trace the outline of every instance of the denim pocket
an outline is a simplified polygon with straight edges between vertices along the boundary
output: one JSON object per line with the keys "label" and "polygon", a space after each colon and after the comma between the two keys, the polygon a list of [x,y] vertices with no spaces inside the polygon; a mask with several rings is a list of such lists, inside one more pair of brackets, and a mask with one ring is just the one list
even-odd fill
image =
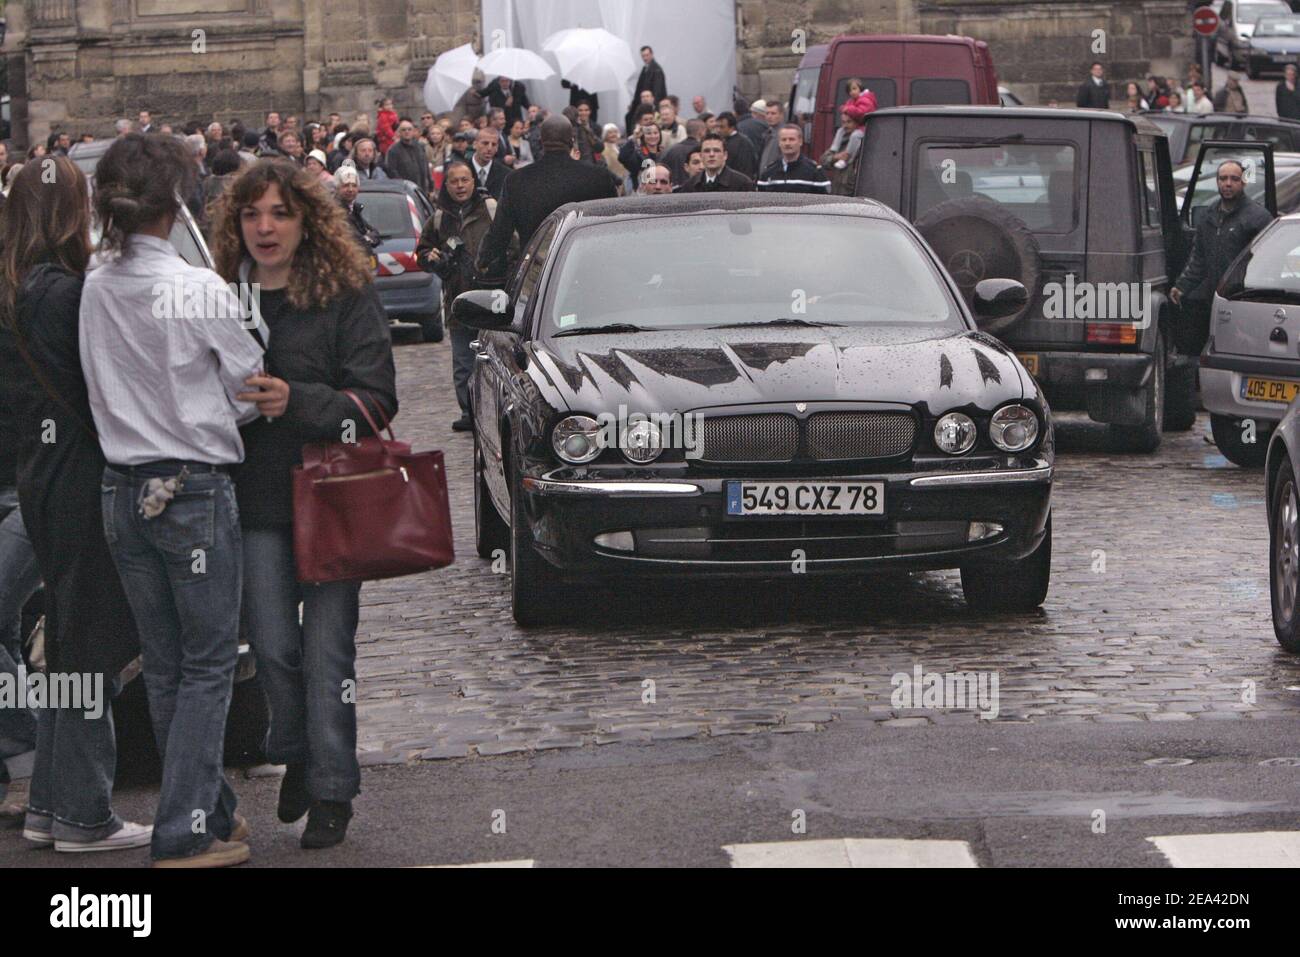
{"label": "denim pocket", "polygon": [[117,538],[114,522],[115,516],[116,486],[101,486],[101,513],[103,533],[106,541],[110,545],[116,542]]}
{"label": "denim pocket", "polygon": [[215,488],[182,490],[169,502],[161,514],[143,522],[146,528],[152,527],[155,544],[160,550],[189,559],[196,549],[208,550],[212,548],[214,534]]}

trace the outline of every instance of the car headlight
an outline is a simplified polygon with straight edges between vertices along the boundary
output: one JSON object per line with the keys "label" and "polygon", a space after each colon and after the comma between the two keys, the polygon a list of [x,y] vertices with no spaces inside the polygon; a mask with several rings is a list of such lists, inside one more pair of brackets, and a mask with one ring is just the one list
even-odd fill
{"label": "car headlight", "polygon": [[621,446],[623,453],[630,461],[641,464],[651,462],[662,453],[662,440],[660,429],[653,422],[642,420],[628,427],[621,437]]}
{"label": "car headlight", "polygon": [[573,464],[585,464],[595,459],[603,451],[602,438],[602,428],[595,419],[584,415],[568,416],[556,424],[552,431],[551,441],[554,452],[561,460]]}
{"label": "car headlight", "polygon": [[1020,405],[1007,405],[997,410],[991,418],[989,428],[990,439],[997,448],[1009,452],[1020,452],[1032,446],[1037,439],[1039,429],[1037,415],[1030,409]]}
{"label": "car headlight", "polygon": [[956,455],[970,450],[976,441],[977,431],[974,421],[968,416],[959,412],[950,412],[941,417],[936,424],[934,431],[934,439],[938,448],[945,453]]}

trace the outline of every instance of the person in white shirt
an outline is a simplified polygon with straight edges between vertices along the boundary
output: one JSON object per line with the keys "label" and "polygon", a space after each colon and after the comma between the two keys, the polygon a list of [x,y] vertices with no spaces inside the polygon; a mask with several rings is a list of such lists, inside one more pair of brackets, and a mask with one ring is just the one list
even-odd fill
{"label": "person in white shirt", "polygon": [[1194,82],[1191,88],[1186,110],[1187,112],[1199,114],[1213,113],[1213,104],[1211,98],[1207,95],[1203,84],[1199,82]]}
{"label": "person in white shirt", "polygon": [[280,417],[288,404],[289,384],[262,373],[265,335],[249,319],[251,310],[213,270],[187,264],[168,240],[179,211],[177,197],[188,195],[196,170],[182,143],[174,138],[131,134],[115,141],[96,167],[95,211],[102,230],[102,263],[88,274],[80,306],[79,348],[94,424],[106,461],[101,504],[106,537],[139,629],[143,675],[164,770],[150,849],[156,867],[216,867],[241,863],[249,858],[247,822],[235,812],[237,799],[222,771],[223,739],[238,654],[242,570],[242,542],[230,470],[245,457],[238,426],[259,416]]}

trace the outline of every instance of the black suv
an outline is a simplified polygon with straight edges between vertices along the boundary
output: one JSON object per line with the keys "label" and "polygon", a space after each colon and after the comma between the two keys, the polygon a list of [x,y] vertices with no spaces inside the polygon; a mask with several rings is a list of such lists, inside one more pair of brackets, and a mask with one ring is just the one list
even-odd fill
{"label": "black suv", "polygon": [[1209,141],[1257,141],[1270,142],[1278,152],[1300,152],[1300,121],[1276,117],[1237,113],[1219,113],[1195,114],[1149,111],[1142,114],[1165,132],[1168,138],[1170,157],[1175,166],[1194,158],[1201,143]]}
{"label": "black suv", "polygon": [[1096,110],[950,106],[892,108],[872,114],[862,149],[856,194],[883,202],[915,224],[969,300],[982,278],[1015,278],[1032,293],[1025,309],[983,327],[1015,349],[1057,409],[1085,409],[1094,420],[1109,424],[1114,445],[1122,450],[1153,451],[1164,429],[1189,430],[1196,413],[1196,360],[1186,319],[1166,296],[1190,252],[1194,216],[1216,199],[1213,169],[1226,158],[1244,162],[1249,188],[1262,180],[1261,200],[1276,212],[1271,144],[1265,141],[1203,143],[1180,216],[1165,131],[1143,116]]}

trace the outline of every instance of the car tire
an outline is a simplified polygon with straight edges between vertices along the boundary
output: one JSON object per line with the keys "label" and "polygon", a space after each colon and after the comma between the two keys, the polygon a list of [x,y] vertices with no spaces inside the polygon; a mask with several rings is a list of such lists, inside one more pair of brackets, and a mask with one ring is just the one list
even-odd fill
{"label": "car tire", "polygon": [[419,322],[424,342],[438,343],[444,341],[445,333],[442,318],[440,313],[420,316]]}
{"label": "car tire", "polygon": [[1165,432],[1182,432],[1190,430],[1195,424],[1197,413],[1197,369],[1195,365],[1174,367],[1167,371],[1165,384],[1166,388],[1163,428]]}
{"label": "car tire", "polygon": [[1144,390],[1144,420],[1141,425],[1131,426],[1112,423],[1109,427],[1111,444],[1113,449],[1121,452],[1152,453],[1160,446],[1163,431],[1166,384],[1165,351],[1163,333],[1158,333],[1153,360],[1152,378]]}
{"label": "car tire", "polygon": [[1243,468],[1260,468],[1265,464],[1268,443],[1267,438],[1270,430],[1259,429],[1257,423],[1256,442],[1248,443],[1243,441],[1241,424],[1243,420],[1239,418],[1211,413],[1210,420],[1212,437],[1221,454],[1232,463]]}
{"label": "car tire", "polygon": [[1032,553],[1018,560],[991,562],[963,566],[960,571],[962,589],[967,604],[972,610],[1000,612],[1019,611],[1031,611],[1039,607],[1045,599],[1049,587],[1052,544],[1052,523],[1049,511],[1044,538]]}
{"label": "car tire", "polygon": [[510,528],[501,518],[489,495],[484,474],[482,455],[476,433],[474,455],[474,505],[476,552],[481,559],[493,559],[498,550],[503,554],[508,553],[510,548]]}
{"label": "car tire", "polygon": [[510,528],[511,580],[511,603],[514,620],[523,627],[541,626],[559,623],[561,616],[562,581],[555,570],[536,550],[525,513],[524,498],[520,476],[514,472],[511,481],[511,519]]}
{"label": "car tire", "polygon": [[1270,528],[1270,591],[1273,626],[1279,644],[1289,653],[1300,653],[1300,589],[1300,495],[1289,457],[1285,457],[1277,475],[1273,489]]}

